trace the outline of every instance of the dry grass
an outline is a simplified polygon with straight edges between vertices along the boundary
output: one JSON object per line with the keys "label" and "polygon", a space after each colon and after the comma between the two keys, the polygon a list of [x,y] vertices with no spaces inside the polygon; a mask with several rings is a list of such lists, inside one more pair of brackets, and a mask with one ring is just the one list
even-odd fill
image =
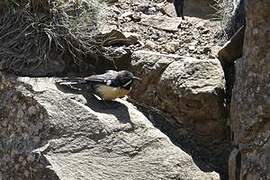
{"label": "dry grass", "polygon": [[12,7],[0,16],[0,70],[3,70],[15,73],[20,75],[33,70],[41,66],[46,68],[46,63],[53,61],[70,61],[67,63],[78,65],[82,63],[87,58],[91,57],[94,65],[101,54],[102,47],[97,46],[92,39],[93,35],[93,28],[95,24],[95,11],[87,1],[78,1],[72,2],[65,0],[53,0],[49,5],[47,0],[31,0],[32,4],[21,6],[15,9]]}
{"label": "dry grass", "polygon": [[212,19],[220,22],[220,31],[218,36],[220,37],[221,42],[228,40],[228,36],[225,30],[233,15],[234,8],[233,5],[233,0],[214,0],[215,2],[213,8],[214,8],[216,12],[213,16],[214,18]]}
{"label": "dry grass", "polygon": [[30,6],[34,12],[48,12],[50,11],[49,0],[30,0]]}

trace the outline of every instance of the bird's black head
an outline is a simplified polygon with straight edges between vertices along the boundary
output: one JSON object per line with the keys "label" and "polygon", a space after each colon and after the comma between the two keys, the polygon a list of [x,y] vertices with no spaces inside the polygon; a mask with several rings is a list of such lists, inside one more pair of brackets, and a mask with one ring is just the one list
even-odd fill
{"label": "bird's black head", "polygon": [[140,78],[135,76],[130,72],[125,70],[121,71],[119,71],[117,76],[116,79],[121,87],[125,88],[126,89],[130,89],[131,86],[134,80],[140,80]]}

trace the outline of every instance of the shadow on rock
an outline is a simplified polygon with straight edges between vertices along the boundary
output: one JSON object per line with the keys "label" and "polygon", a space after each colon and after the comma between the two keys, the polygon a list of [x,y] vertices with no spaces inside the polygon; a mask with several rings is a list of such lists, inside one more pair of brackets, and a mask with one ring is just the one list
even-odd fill
{"label": "shadow on rock", "polygon": [[174,120],[170,117],[165,114],[161,114],[153,109],[142,106],[133,101],[132,101],[136,106],[152,123],[158,129],[169,137],[173,144],[177,146],[188,154],[192,157],[193,161],[197,166],[201,170],[205,172],[211,172],[215,171],[219,173],[221,180],[227,180],[227,174],[222,173],[222,169],[217,169],[217,165],[213,163],[214,160],[218,161],[222,161],[222,156],[219,157],[215,154],[210,154],[206,151],[207,147],[203,146],[196,137],[191,133],[189,129],[183,125],[179,124],[173,124]]}
{"label": "shadow on rock", "polygon": [[131,122],[129,113],[128,108],[126,105],[118,101],[107,101],[99,100],[94,96],[91,94],[88,93],[83,95],[86,98],[87,102],[87,106],[96,112],[101,113],[111,114],[115,116],[119,121],[120,122],[124,124],[130,123],[133,127],[133,123]]}

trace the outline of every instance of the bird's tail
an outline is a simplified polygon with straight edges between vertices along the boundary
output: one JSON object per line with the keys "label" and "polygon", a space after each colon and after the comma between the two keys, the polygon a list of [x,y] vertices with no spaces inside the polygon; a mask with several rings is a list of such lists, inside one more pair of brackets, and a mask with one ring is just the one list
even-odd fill
{"label": "bird's tail", "polygon": [[66,87],[77,90],[81,90],[83,89],[82,85],[83,87],[87,82],[82,78],[65,78],[61,79],[62,80],[56,82],[57,85],[61,87]]}
{"label": "bird's tail", "polygon": [[82,78],[62,78],[61,80],[56,83],[59,85],[71,85],[82,84],[86,84],[86,81]]}

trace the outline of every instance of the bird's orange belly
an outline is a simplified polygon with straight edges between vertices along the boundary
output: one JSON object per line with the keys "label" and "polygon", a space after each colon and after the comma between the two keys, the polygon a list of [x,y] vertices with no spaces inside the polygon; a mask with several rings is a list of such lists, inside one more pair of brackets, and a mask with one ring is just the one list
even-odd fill
{"label": "bird's orange belly", "polygon": [[129,89],[129,90],[117,87],[113,87],[104,85],[99,85],[101,86],[97,87],[97,92],[98,96],[104,100],[113,100],[117,98],[127,96],[131,89]]}

